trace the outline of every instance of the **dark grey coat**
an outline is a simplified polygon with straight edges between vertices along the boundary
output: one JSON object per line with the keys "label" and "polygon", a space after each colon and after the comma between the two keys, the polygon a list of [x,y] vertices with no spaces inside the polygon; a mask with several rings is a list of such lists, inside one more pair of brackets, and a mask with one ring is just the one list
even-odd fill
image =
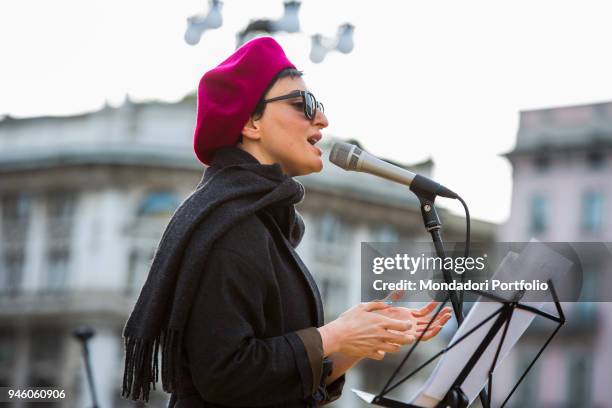
{"label": "dark grey coat", "polygon": [[280,209],[268,209],[266,213],[247,217],[216,241],[209,254],[191,313],[188,320],[183,343],[185,357],[181,365],[182,390],[172,395],[176,408],[215,407],[304,407],[324,404],[339,397],[344,383],[344,376],[328,386],[323,386],[325,374],[330,368],[328,359],[324,362],[320,335],[316,329],[323,324],[323,313],[320,296],[313,278],[293,248],[284,237],[277,223],[283,219]]}

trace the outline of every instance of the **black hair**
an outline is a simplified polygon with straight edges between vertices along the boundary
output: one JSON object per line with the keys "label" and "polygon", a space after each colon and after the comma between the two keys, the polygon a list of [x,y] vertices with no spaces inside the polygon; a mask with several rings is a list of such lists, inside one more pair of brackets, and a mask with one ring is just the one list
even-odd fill
{"label": "black hair", "polygon": [[265,104],[263,102],[265,96],[278,80],[282,78],[289,77],[293,78],[302,76],[303,72],[293,68],[287,68],[280,71],[270,82],[266,89],[263,93],[254,110],[251,116],[254,120],[260,119],[263,114],[265,108]]}
{"label": "black hair", "polygon": [[[303,76],[303,72],[293,68],[285,68],[277,73],[273,78],[263,93],[260,99],[257,103],[255,108],[250,117],[254,120],[259,120],[263,115],[265,108],[266,104],[263,103],[265,96],[278,80],[283,78],[288,77],[294,78]],[[241,143],[243,139],[241,134],[237,143]]]}

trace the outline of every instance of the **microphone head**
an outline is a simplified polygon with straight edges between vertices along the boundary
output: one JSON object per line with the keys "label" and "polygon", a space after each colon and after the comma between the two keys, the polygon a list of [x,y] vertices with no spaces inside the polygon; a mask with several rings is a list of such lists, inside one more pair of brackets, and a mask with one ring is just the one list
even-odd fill
{"label": "microphone head", "polygon": [[336,142],[332,147],[329,157],[330,162],[346,170],[357,170],[357,166],[362,150],[358,147],[354,145],[348,143],[340,142]]}

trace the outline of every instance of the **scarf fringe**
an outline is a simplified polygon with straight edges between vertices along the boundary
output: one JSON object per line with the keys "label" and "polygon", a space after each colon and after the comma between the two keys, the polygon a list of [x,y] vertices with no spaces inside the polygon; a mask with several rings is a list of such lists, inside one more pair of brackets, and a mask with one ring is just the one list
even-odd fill
{"label": "scarf fringe", "polygon": [[151,389],[155,390],[159,377],[159,368],[158,355],[160,344],[162,357],[161,365],[162,387],[165,392],[172,393],[177,389],[179,376],[177,372],[181,340],[180,331],[167,329],[154,340],[146,340],[132,336],[125,336],[125,351],[126,355],[122,388],[122,397],[134,400],[141,399],[148,403]]}

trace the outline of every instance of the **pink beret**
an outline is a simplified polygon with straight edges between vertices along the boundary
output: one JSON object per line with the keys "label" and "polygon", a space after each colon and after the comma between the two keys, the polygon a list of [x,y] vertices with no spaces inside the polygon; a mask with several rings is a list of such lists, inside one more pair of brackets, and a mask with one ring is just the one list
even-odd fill
{"label": "pink beret", "polygon": [[203,163],[209,165],[216,150],[222,147],[235,145],[239,139],[242,130],[270,82],[282,69],[295,67],[288,59],[280,45],[272,37],[262,37],[251,40],[238,49],[228,58],[216,67],[204,74],[199,83],[197,98],[197,110],[196,125],[194,135],[194,149],[197,157]]}

